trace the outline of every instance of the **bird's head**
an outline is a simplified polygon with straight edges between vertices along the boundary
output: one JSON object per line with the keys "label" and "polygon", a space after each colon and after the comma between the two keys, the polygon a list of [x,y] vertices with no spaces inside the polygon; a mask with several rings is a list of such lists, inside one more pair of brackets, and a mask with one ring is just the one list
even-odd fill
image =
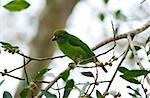
{"label": "bird's head", "polygon": [[64,30],[56,30],[54,33],[52,40],[53,41],[58,41],[64,39],[65,37],[68,33]]}

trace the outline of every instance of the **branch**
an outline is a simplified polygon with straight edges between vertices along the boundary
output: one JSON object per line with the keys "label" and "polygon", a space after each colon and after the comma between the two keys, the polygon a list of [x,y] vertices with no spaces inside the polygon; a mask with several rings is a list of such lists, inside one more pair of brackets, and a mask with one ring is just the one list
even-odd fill
{"label": "branch", "polygon": [[[132,41],[132,39],[130,35],[128,35],[128,40],[132,51],[138,66],[139,66],[140,69],[144,69],[144,68],[138,57],[136,50]],[[150,79],[147,75],[146,78],[146,79],[149,85],[150,85]]]}
{"label": "branch", "polygon": [[[143,32],[145,30],[150,27],[150,22],[149,20],[146,24],[141,27],[131,31],[118,35],[115,36],[115,40],[121,40],[119,39],[127,38],[128,33],[130,36],[134,36],[138,34]],[[101,42],[91,49],[93,50],[93,51],[113,41],[114,41],[114,37],[112,37],[110,38],[105,40]]]}

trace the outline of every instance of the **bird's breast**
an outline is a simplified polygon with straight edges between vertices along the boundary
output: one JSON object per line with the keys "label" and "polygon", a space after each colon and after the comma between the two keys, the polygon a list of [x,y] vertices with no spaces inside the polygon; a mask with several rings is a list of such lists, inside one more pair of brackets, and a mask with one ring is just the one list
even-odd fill
{"label": "bird's breast", "polygon": [[71,44],[68,43],[70,42],[65,42],[57,45],[59,46],[59,47],[62,52],[70,58],[76,62],[78,62],[82,59],[84,54],[83,53],[81,49],[79,48],[81,47],[71,45]]}

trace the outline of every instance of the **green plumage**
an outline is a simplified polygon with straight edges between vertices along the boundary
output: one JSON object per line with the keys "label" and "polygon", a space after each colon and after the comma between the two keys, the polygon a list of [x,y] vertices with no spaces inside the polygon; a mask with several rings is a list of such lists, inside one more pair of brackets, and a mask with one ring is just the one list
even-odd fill
{"label": "green plumage", "polygon": [[[60,50],[67,56],[73,60],[76,64],[80,64],[82,65],[92,62],[99,62],[97,58],[93,58],[95,57],[95,55],[91,49],[83,42],[78,38],[70,34],[63,30],[59,30],[54,32],[54,36],[53,40],[57,40],[56,41]],[[107,72],[107,70],[103,67],[102,67],[105,72]]]}

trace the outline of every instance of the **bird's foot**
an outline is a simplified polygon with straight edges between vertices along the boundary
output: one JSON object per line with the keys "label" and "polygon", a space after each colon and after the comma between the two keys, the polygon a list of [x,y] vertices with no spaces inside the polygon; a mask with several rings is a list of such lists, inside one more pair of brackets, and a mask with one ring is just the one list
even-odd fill
{"label": "bird's foot", "polygon": [[102,62],[96,62],[95,65],[96,63],[96,67],[103,67],[104,65],[104,63]]}

